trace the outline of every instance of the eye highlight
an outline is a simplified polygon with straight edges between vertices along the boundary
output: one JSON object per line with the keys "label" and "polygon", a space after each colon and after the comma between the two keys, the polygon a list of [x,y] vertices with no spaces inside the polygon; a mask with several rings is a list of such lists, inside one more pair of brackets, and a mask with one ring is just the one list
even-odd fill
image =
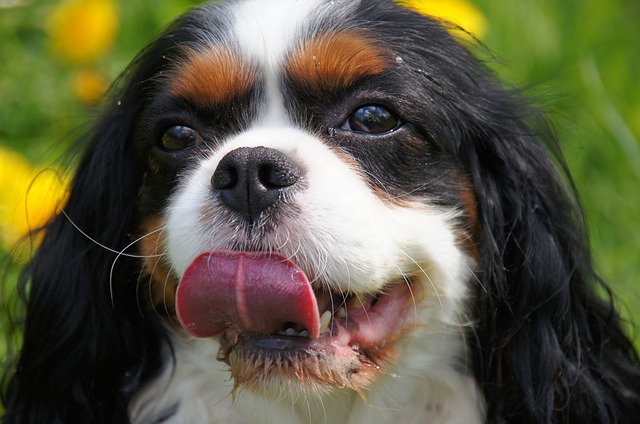
{"label": "eye highlight", "polygon": [[355,110],[343,125],[341,129],[368,134],[383,134],[394,130],[399,127],[400,121],[395,114],[385,107],[380,105],[365,105]]}
{"label": "eye highlight", "polygon": [[170,152],[183,150],[197,145],[199,141],[199,137],[196,131],[189,127],[181,125],[175,125],[166,129],[162,135],[161,141],[161,145],[163,149]]}

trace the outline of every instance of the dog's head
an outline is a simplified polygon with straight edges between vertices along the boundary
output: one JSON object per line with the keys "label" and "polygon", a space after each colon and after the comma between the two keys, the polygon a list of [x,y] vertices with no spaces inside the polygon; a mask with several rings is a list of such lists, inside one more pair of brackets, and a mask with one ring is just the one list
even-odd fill
{"label": "dog's head", "polygon": [[[385,375],[412,373],[419,379],[443,366],[474,376],[486,399],[488,417],[549,418],[558,412],[578,418],[586,398],[599,416],[607,416],[617,398],[633,398],[617,376],[636,373],[625,361],[631,350],[610,307],[593,296],[589,281],[594,279],[583,237],[579,210],[547,155],[546,130],[533,125],[538,114],[504,89],[440,23],[386,1],[256,1],[205,5],[184,15],[139,55],[122,79],[92,133],[64,212],[48,226],[41,248],[24,275],[30,281],[31,293],[21,361],[11,387],[14,411],[56,411],[61,404],[68,413],[124,415],[129,398],[161,369],[163,342],[190,344],[190,340],[211,339],[211,352],[229,368],[236,388],[261,392],[281,388],[315,392],[343,388],[361,393]],[[75,388],[73,401],[56,388],[68,384]]]}
{"label": "dog's head", "polygon": [[188,16],[191,41],[178,43],[153,73],[153,80],[135,127],[133,142],[146,175],[142,189],[141,241],[146,280],[160,310],[177,317],[185,331],[197,337],[215,337],[220,343],[219,359],[229,363],[236,385],[256,388],[292,384],[363,388],[396,357],[398,342],[416,333],[461,335],[460,324],[468,317],[464,305],[478,254],[477,207],[470,172],[458,153],[473,127],[460,116],[481,76],[442,72],[442,52],[451,50],[468,61],[463,51],[433,22],[422,20],[421,38],[407,42],[405,25],[418,17],[390,5],[329,2],[292,2],[285,14],[268,3],[250,2],[228,11],[213,7],[200,10]]}

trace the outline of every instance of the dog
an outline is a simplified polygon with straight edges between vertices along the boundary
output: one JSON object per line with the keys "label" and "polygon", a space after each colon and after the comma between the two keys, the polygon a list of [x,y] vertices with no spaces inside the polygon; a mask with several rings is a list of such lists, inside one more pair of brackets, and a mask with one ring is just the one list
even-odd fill
{"label": "dog", "polygon": [[640,364],[605,285],[593,270],[582,214],[553,135],[542,114],[500,83],[441,23],[389,1],[245,0],[201,5],[183,15],[138,56],[116,84],[92,130],[83,138],[86,148],[62,211],[44,229],[41,245],[21,276],[27,299],[23,346],[5,389],[5,423],[579,423],[628,423],[640,417]]}

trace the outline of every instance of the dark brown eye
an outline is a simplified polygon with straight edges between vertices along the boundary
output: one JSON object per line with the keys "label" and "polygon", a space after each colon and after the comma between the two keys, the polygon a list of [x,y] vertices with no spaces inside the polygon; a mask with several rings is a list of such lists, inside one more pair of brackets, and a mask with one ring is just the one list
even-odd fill
{"label": "dark brown eye", "polygon": [[166,129],[162,136],[161,142],[162,148],[168,151],[177,151],[186,149],[195,146],[198,142],[198,136],[195,130],[189,127],[180,125],[175,125]]}
{"label": "dark brown eye", "polygon": [[343,129],[349,130],[362,133],[373,134],[383,134],[395,130],[399,125],[400,121],[393,113],[383,106],[377,105],[367,105],[361,107],[353,112],[343,126]]}

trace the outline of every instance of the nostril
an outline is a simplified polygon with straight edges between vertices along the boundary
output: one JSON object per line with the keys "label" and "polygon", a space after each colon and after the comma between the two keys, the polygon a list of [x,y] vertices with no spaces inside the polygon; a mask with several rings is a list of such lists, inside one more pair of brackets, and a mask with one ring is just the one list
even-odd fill
{"label": "nostril", "polygon": [[267,164],[260,167],[258,171],[258,177],[259,183],[264,186],[268,189],[276,189],[283,186],[278,183],[278,178],[274,174],[273,165]]}
{"label": "nostril", "polygon": [[213,175],[211,180],[212,186],[216,189],[228,189],[232,188],[237,185],[238,181],[238,172],[234,167],[228,166],[219,167]]}
{"label": "nostril", "polygon": [[268,189],[275,189],[287,187],[294,185],[300,177],[300,170],[298,166],[293,163],[290,159],[285,157],[281,158],[272,158],[273,161],[266,162],[259,167],[258,174],[259,183],[263,185]]}

